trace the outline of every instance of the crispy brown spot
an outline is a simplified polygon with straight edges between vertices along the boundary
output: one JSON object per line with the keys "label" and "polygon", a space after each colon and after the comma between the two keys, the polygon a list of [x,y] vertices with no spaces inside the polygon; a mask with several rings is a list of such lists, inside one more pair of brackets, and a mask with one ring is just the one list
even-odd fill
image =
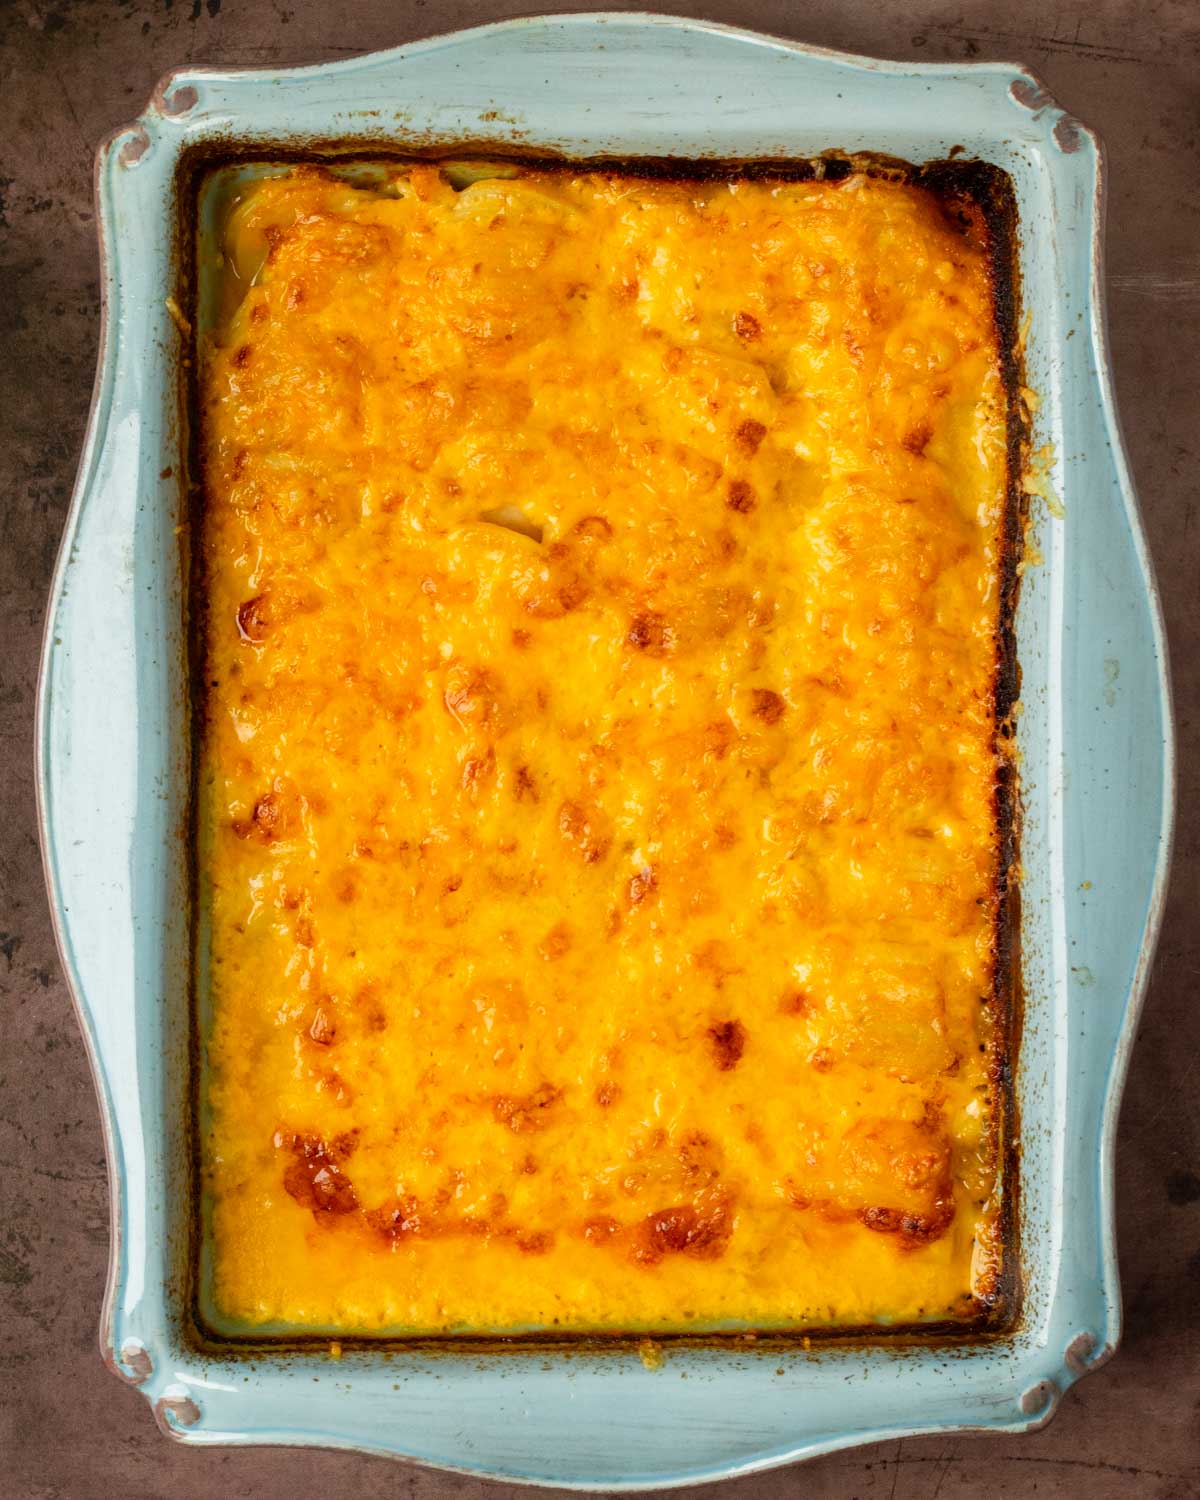
{"label": "crispy brown spot", "polygon": [[346,1105],[352,1102],[354,1095],[352,1089],[341,1076],[334,1070],[328,1070],[320,1075],[315,1085],[317,1093],[329,1093],[338,1105]]}
{"label": "crispy brown spot", "polygon": [[655,612],[647,612],[635,616],[630,625],[626,638],[628,643],[636,648],[649,654],[660,654],[667,650],[671,641],[671,633],[663,616]]}
{"label": "crispy brown spot", "polygon": [[574,532],[582,538],[592,541],[607,540],[613,536],[613,527],[605,517],[598,515],[589,515],[580,519],[573,528]]}
{"label": "crispy brown spot", "polygon": [[407,1195],[367,1212],[366,1217],[369,1224],[378,1232],[393,1241],[420,1235],[427,1230],[419,1202],[415,1197]]}
{"label": "crispy brown spot", "polygon": [[266,594],[260,594],[242,603],[237,610],[237,626],[242,639],[253,644],[260,644],[265,638],[268,626],[266,607]]}
{"label": "crispy brown spot", "polygon": [[720,1071],[731,1071],[743,1056],[748,1032],[737,1018],[710,1025],[707,1034],[711,1044],[714,1060]]}
{"label": "crispy brown spot", "polygon": [[638,871],[630,878],[628,886],[628,894],[630,905],[636,907],[651,896],[657,891],[658,883],[656,873],[652,867],[648,867]]}
{"label": "crispy brown spot", "polygon": [[273,789],[259,798],[248,821],[234,822],[234,831],[241,837],[248,837],[253,834],[268,843],[280,841],[288,837],[294,832],[298,819],[298,809],[295,795],[287,792],[283,783],[277,779]]}
{"label": "crispy brown spot", "polygon": [[498,684],[493,673],[485,667],[467,668],[460,663],[452,668],[443,696],[444,706],[460,725],[491,726],[498,720],[500,709]]}
{"label": "crispy brown spot", "polygon": [[765,425],[754,419],[746,419],[738,427],[734,435],[736,444],[740,450],[749,456],[754,456],[767,432]]}
{"label": "crispy brown spot", "polygon": [[748,341],[756,340],[761,336],[762,328],[759,320],[752,315],[740,310],[734,317],[734,331],[739,338]]}
{"label": "crispy brown spot", "polygon": [[536,1160],[528,1153],[522,1163],[520,1169],[523,1175],[536,1175],[539,1169]]}
{"label": "crispy brown spot", "polygon": [[609,1108],[620,1096],[621,1090],[612,1080],[607,1080],[598,1086],[595,1092],[595,1101],[600,1108]]}
{"label": "crispy brown spot", "polygon": [[596,863],[607,854],[611,840],[596,829],[587,813],[578,803],[567,801],[559,809],[558,824],[561,835],[575,846],[587,864]]}
{"label": "crispy brown spot", "polygon": [[547,572],[542,581],[526,594],[522,602],[526,613],[537,619],[557,619],[579,607],[590,595],[590,586],[581,573],[568,571],[564,573],[561,557],[555,560],[555,570]]}
{"label": "crispy brown spot", "polygon": [[682,1254],[701,1259],[712,1259],[722,1254],[732,1231],[731,1217],[724,1202],[719,1200],[709,1205],[682,1204],[664,1208],[648,1216],[638,1227],[634,1258],[644,1263],[654,1264],[667,1254]]}
{"label": "crispy brown spot", "polygon": [[922,422],[917,424],[905,434],[901,441],[901,445],[909,452],[917,456],[921,456],[932,437],[932,431],[928,423]]}
{"label": "crispy brown spot", "polygon": [[243,344],[234,353],[231,358],[231,362],[236,366],[243,369],[249,362],[252,354],[251,346],[248,344]]}
{"label": "crispy brown spot", "polygon": [[604,1242],[620,1231],[621,1226],[618,1220],[610,1216],[595,1216],[585,1221],[582,1227],[583,1237],[590,1242]]}
{"label": "crispy brown spot", "polygon": [[822,1074],[830,1072],[834,1064],[834,1056],[830,1049],[825,1047],[821,1047],[814,1050],[809,1059],[810,1064],[815,1071]]}
{"label": "crispy brown spot", "polygon": [[771,689],[755,688],[752,693],[752,712],[769,725],[774,725],[782,718],[786,705],[780,694]]}
{"label": "crispy brown spot", "polygon": [[780,1013],[797,1016],[809,1013],[812,1007],[811,1001],[808,995],[801,989],[795,989],[785,992],[779,1004]]}
{"label": "crispy brown spot", "polygon": [[356,1014],[360,1016],[368,1029],[377,1033],[386,1029],[388,1022],[386,1010],[379,994],[380,987],[377,981],[371,980],[361,986],[355,994],[353,1002]]}
{"label": "crispy brown spot", "polygon": [[685,1180],[692,1184],[714,1181],[720,1174],[719,1150],[711,1139],[701,1131],[692,1131],[679,1146],[677,1154],[683,1167]]}
{"label": "crispy brown spot", "polygon": [[523,649],[527,648],[532,638],[529,631],[519,628],[514,628],[511,633],[511,639],[514,646],[518,649]]}
{"label": "crispy brown spot", "polygon": [[710,722],[704,732],[705,752],[722,761],[728,753],[736,737],[733,727],[726,718]]}
{"label": "crispy brown spot", "polygon": [[517,801],[529,800],[536,803],[539,799],[534,779],[528,767],[520,764],[516,769],[514,775],[514,796]]}
{"label": "crispy brown spot", "polygon": [[553,1247],[554,1239],[553,1235],[548,1231],[519,1232],[513,1237],[518,1249],[527,1254],[545,1254]]}
{"label": "crispy brown spot", "polygon": [[756,628],[767,625],[774,619],[778,606],[774,597],[757,588],[750,596],[746,614],[747,624]]}
{"label": "crispy brown spot", "polygon": [[727,493],[726,503],[729,508],[740,514],[750,513],[755,507],[756,502],[754,492],[751,486],[745,480],[735,480],[730,483]]}
{"label": "crispy brown spot", "polygon": [[284,1170],[283,1181],[285,1189],[293,1199],[317,1215],[324,1213],[343,1215],[353,1212],[358,1206],[357,1196],[350,1180],[337,1164],[337,1157],[349,1153],[352,1143],[347,1148],[343,1143],[349,1138],[340,1138],[333,1148],[320,1137],[295,1135],[287,1141],[276,1135],[276,1146],[289,1145],[293,1159]]}
{"label": "crispy brown spot", "polygon": [[489,744],[486,755],[482,758],[470,758],[465,761],[461,775],[461,786],[467,790],[473,789],[491,776],[495,769],[495,750]]}
{"label": "crispy brown spot", "polygon": [[576,574],[561,586],[558,590],[558,600],[564,612],[570,612],[583,603],[588,597],[590,593],[590,587],[581,575]]}
{"label": "crispy brown spot", "polygon": [[332,1044],[336,1035],[336,1026],[332,1010],[324,1005],[317,1005],[312,1020],[308,1028],[308,1035],[314,1043],[320,1046],[328,1046]]}
{"label": "crispy brown spot", "polygon": [[561,1090],[548,1084],[544,1084],[526,1096],[498,1095],[492,1098],[493,1115],[497,1122],[506,1126],[515,1133],[522,1133],[541,1128],[546,1122],[546,1114],[561,1097]]}
{"label": "crispy brown spot", "polygon": [[928,1243],[942,1235],[949,1226],[954,1214],[953,1203],[947,1200],[939,1200],[933,1212],[928,1214],[916,1214],[889,1207],[868,1207],[859,1211],[858,1217],[865,1226],[873,1231],[898,1235],[908,1248]]}
{"label": "crispy brown spot", "polygon": [[570,929],[565,922],[558,922],[547,932],[538,947],[539,956],[548,961],[554,961],[564,956],[572,947],[572,937]]}

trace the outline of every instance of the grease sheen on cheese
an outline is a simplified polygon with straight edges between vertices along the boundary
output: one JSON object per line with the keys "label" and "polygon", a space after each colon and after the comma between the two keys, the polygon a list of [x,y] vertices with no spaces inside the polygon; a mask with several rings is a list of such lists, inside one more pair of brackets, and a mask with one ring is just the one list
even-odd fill
{"label": "grease sheen on cheese", "polygon": [[205,680],[199,855],[211,957],[201,1133],[213,1321],[226,1328],[287,1327],[363,1333],[818,1326],[967,1317],[990,1286],[998,1256],[994,981],[998,904],[996,687],[1007,416],[983,230],[960,224],[920,185],[854,173],[843,181],[661,181],[620,174],[497,167],[495,176],[420,165],[367,189],[309,167],[287,170],[247,190],[227,220],[229,315],[203,358]]}

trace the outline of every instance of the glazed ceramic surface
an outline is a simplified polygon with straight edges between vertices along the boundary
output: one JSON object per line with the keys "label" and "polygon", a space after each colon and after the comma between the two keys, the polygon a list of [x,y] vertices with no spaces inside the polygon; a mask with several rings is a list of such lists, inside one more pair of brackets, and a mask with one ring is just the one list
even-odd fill
{"label": "glazed ceramic surface", "polygon": [[[465,1471],[579,1487],[633,1489],[738,1474],[851,1444],[933,1430],[1022,1430],[1047,1420],[1067,1386],[1114,1351],[1121,1328],[1112,1208],[1114,1120],[1163,900],[1173,804],[1169,690],[1157,597],[1121,445],[1107,370],[1100,263],[1102,155],[1095,137],[1059,109],[1029,72],[1002,64],[911,66],[847,57],[702,23],[649,15],[587,15],[506,22],[343,63],[278,73],[189,70],[168,77],[139,121],[108,139],[97,160],[106,322],[93,413],[50,603],[39,707],[38,778],[46,863],[62,954],[92,1054],[108,1142],[114,1244],[101,1338],[107,1363],[146,1394],[166,1432],[189,1443],[314,1443],[386,1452]],[[1029,382],[1039,395],[1035,445],[1047,445],[1049,506],[1038,500],[1017,622],[1024,716],[1019,719],[1023,804],[1021,958],[1026,1013],[1019,1065],[1023,1319],[1011,1335],[974,1345],[669,1348],[654,1370],[633,1352],[432,1352],[402,1347],[243,1355],[202,1350],[188,1331],[190,922],[187,865],[189,758],[181,365],[189,346],[167,307],[180,282],[176,192],[180,153],[193,145],[284,146],[342,138],[402,148],[432,141],[552,148],[569,156],[808,157],[830,149],[882,151],[920,163],[960,147],[1009,171],[1018,195]]]}

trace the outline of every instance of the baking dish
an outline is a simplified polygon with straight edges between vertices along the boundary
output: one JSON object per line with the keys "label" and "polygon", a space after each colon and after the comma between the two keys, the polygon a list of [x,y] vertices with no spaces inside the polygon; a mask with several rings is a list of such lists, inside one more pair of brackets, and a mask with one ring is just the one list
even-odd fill
{"label": "baking dish", "polygon": [[[589,1488],[635,1488],[715,1478],[883,1437],[968,1427],[1020,1430],[1047,1420],[1065,1387],[1115,1349],[1121,1323],[1112,1226],[1112,1142],[1119,1091],[1162,904],[1171,822],[1172,756],[1165,652],[1152,577],[1120,445],[1105,363],[1099,259],[1101,159],[1096,139],[1056,107],[1032,75],[1009,66],[907,67],[836,56],[714,26],[662,17],[595,15],[509,22],[346,63],[273,75],[188,71],[166,79],[140,121],[109,138],[97,163],[106,310],[99,378],[85,453],[55,579],[39,703],[39,785],[48,876],[64,960],[96,1067],[111,1166],[114,1246],[101,1336],[107,1362],[148,1396],[164,1429],[187,1442],[317,1443],[394,1453],[459,1470]],[[1026,1012],[1016,1085],[1021,1121],[1023,1318],[1004,1336],[961,1342],[688,1345],[644,1361],[635,1349],[355,1348],[234,1351],[201,1339],[190,1318],[189,903],[187,840],[190,751],[185,620],[186,431],[178,285],[189,248],[176,238],[181,172],[197,151],[303,151],[330,140],[410,150],[432,143],[586,156],[809,157],[836,148],[926,161],[964,152],[1004,167],[1018,192],[1029,383],[1039,395],[1034,446],[1047,449],[1017,621],[1023,713],[1018,722],[1023,802],[1021,966]]]}

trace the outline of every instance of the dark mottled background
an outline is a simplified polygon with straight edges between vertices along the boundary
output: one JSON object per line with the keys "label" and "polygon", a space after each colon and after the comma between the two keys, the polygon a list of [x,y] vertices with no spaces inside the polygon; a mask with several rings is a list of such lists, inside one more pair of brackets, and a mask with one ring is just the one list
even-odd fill
{"label": "dark mottled background", "polygon": [[[93,147],[114,126],[138,113],[160,73],[184,63],[294,64],[383,47],[536,6],[416,0],[0,0],[0,994],[0,1494],[18,1500],[105,1497],[373,1497],[403,1493],[438,1500],[501,1488],[356,1456],[282,1451],[187,1452],[161,1439],[141,1398],[104,1372],[95,1333],[107,1250],[105,1163],[88,1070],[55,954],[43,891],[33,806],[32,713],[44,602],[89,404],[100,316],[91,179]],[[728,1500],[795,1495],[906,1500],[1049,1495],[1200,1497],[1200,919],[1200,761],[1200,526],[1197,471],[1200,428],[1200,10],[1197,0],[873,0],[728,0],[690,12],[848,50],[914,60],[996,58],[1032,64],[1063,104],[1104,134],[1111,168],[1108,262],[1113,354],[1124,425],[1166,602],[1182,745],[1180,838],[1171,899],[1121,1124],[1118,1158],[1121,1257],[1129,1330],[1118,1358],[1071,1393],[1048,1430],[1025,1437],[941,1437],[894,1442],[729,1485]]]}

